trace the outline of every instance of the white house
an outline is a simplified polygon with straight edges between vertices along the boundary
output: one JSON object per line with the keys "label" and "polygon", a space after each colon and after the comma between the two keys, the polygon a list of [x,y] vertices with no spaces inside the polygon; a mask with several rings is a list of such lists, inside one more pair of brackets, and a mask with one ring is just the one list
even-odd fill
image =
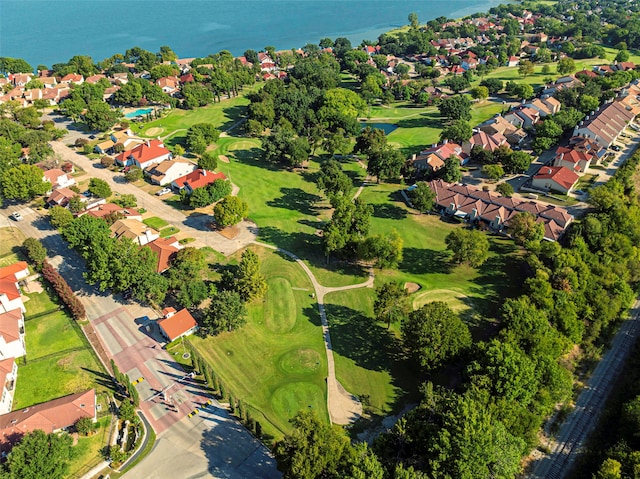
{"label": "white house", "polygon": [[152,183],[163,186],[170,184],[179,178],[187,175],[197,169],[197,165],[191,161],[181,158],[170,160],[166,160],[147,168],[144,172],[149,178]]}
{"label": "white house", "polygon": [[24,320],[23,314],[21,309],[15,309],[7,312],[0,313],[0,359],[23,357],[26,354]]}
{"label": "white house", "polygon": [[75,179],[71,176],[66,173],[62,170],[58,168],[53,168],[43,172],[43,181],[49,181],[52,186],[52,190],[59,188],[69,187],[76,184]]}
{"label": "white house", "polygon": [[13,358],[0,359],[0,387],[1,391],[0,402],[0,415],[8,413],[11,411],[12,407],[15,388],[15,383],[17,379],[17,366]]}

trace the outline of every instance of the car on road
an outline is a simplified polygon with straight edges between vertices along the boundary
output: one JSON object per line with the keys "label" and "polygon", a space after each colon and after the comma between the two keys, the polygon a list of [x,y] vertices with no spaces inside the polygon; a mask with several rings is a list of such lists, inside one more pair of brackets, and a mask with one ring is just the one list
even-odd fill
{"label": "car on road", "polygon": [[172,191],[171,188],[166,187],[164,188],[163,188],[154,194],[157,196],[161,196],[169,193]]}
{"label": "car on road", "polygon": [[22,215],[18,212],[13,212],[15,213],[10,214],[10,218],[14,220],[15,221],[22,221],[23,219]]}
{"label": "car on road", "polygon": [[611,149],[615,151],[620,151],[621,149],[621,147],[617,145],[613,145],[612,144]]}
{"label": "car on road", "polygon": [[92,134],[92,135],[89,136],[89,139],[93,140],[94,138],[95,140],[96,136]]}

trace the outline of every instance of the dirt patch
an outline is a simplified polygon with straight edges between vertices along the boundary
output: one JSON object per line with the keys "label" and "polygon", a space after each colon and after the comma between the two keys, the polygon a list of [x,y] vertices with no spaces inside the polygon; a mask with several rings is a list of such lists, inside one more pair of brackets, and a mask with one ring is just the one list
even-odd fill
{"label": "dirt patch", "polygon": [[238,227],[236,226],[231,226],[229,227],[228,227],[218,231],[218,233],[227,239],[231,240],[236,238],[238,235],[240,231]]}
{"label": "dirt patch", "polygon": [[162,128],[157,127],[153,127],[146,130],[145,134],[148,136],[157,136],[164,132],[164,129]]}
{"label": "dirt patch", "polygon": [[410,294],[414,293],[421,289],[421,287],[419,284],[411,282],[406,282],[404,285],[404,290],[405,288],[408,292]]}
{"label": "dirt patch", "polygon": [[218,158],[221,162],[226,163],[230,163],[230,161],[228,157],[224,155],[219,155]]}

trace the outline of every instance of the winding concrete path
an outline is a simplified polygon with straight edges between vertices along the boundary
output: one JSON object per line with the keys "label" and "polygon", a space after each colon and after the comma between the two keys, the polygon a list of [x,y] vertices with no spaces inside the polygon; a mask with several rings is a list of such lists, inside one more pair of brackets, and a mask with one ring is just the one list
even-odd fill
{"label": "winding concrete path", "polygon": [[374,284],[373,270],[371,270],[369,279],[365,282],[357,284],[338,287],[330,287],[324,286],[319,283],[310,269],[298,256],[291,252],[262,242],[254,241],[253,244],[280,252],[290,257],[298,263],[308,276],[314,288],[322,325],[324,341],[326,350],[328,371],[327,376],[327,403],[331,422],[335,424],[344,425],[352,423],[362,415],[362,405],[358,398],[348,392],[338,381],[335,374],[335,364],[328,322],[325,309],[324,300],[325,295],[334,292],[368,287],[372,288]]}

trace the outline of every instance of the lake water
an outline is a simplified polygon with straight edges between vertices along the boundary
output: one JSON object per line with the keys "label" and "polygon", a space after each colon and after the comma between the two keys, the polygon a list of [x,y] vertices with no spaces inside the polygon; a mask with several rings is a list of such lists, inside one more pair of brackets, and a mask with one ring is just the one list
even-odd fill
{"label": "lake water", "polygon": [[309,0],[109,0],[0,0],[0,55],[26,59],[34,68],[39,64],[50,66],[55,63],[68,61],[73,55],[89,55],[98,61],[137,45],[156,53],[161,45],[168,45],[181,57],[205,56],[226,49],[239,56],[247,49],[261,50],[268,44],[282,50],[317,42],[322,38],[348,37],[355,46],[365,39],[374,40],[384,31],[407,24],[408,13],[417,12],[421,22],[441,16],[454,18],[489,9],[502,2],[495,0],[336,0],[325,1]]}

